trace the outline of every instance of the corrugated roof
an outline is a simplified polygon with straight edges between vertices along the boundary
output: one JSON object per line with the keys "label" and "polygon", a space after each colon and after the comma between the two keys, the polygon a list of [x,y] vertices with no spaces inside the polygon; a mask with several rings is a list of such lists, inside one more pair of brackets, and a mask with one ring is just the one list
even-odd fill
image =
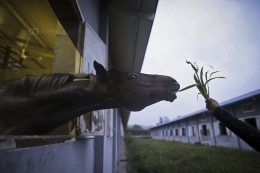
{"label": "corrugated roof", "polygon": [[[260,89],[253,91],[248,93],[231,99],[223,102],[219,103],[220,106],[224,106],[235,103],[236,102],[252,97],[260,94]],[[207,111],[207,109],[205,108],[200,110],[199,110],[189,114],[182,116],[178,117],[175,119],[166,123],[161,124],[151,128],[151,129],[163,126],[164,125],[169,124],[176,121],[187,118],[193,116],[194,116]]]}

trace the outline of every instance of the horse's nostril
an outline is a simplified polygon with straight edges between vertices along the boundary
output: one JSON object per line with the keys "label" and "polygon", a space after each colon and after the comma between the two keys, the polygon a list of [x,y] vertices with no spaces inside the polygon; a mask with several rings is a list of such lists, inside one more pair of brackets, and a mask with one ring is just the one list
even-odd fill
{"label": "horse's nostril", "polygon": [[176,80],[170,77],[169,78],[170,82],[175,84],[178,83]]}

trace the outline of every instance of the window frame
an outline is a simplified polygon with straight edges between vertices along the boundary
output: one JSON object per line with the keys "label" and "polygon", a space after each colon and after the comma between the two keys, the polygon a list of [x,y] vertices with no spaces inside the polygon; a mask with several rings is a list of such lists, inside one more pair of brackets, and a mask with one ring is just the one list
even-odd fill
{"label": "window frame", "polygon": [[[247,113],[255,111],[255,107],[253,103],[246,103],[248,104],[243,104],[242,107],[242,111],[243,113]],[[252,109],[249,108],[249,106],[252,106]],[[246,107],[247,110],[243,109]]]}
{"label": "window frame", "polygon": [[[220,136],[228,136],[227,128],[226,127],[223,123],[219,122],[218,124],[219,128],[219,132]],[[224,133],[221,132],[226,132]]]}

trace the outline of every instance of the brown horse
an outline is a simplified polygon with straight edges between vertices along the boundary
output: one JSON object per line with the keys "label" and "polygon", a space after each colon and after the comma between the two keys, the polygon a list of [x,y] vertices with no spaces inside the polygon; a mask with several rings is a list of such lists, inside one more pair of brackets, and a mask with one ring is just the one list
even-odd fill
{"label": "brown horse", "polygon": [[172,102],[176,97],[176,93],[180,87],[176,80],[168,76],[150,75],[138,73],[126,72],[116,68],[109,69],[108,71],[100,64],[94,61],[94,67],[97,75],[89,74],[74,75],[70,74],[53,74],[37,76],[26,76],[20,79],[4,82],[0,84],[0,126],[1,134],[23,135],[36,135],[45,134],[83,114],[95,110],[114,108],[124,108],[130,111],[139,111],[150,105],[163,100]]}

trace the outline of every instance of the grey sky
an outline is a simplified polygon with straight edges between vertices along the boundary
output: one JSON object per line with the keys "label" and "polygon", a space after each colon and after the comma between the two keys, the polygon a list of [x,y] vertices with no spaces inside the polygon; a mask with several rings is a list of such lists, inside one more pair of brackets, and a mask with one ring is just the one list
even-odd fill
{"label": "grey sky", "polygon": [[[213,1],[205,0],[159,0],[157,11],[145,57],[142,73],[166,75],[173,77],[179,82],[182,88],[195,83],[193,77],[194,72],[189,65],[186,64],[186,59],[192,62],[196,62],[201,67],[202,65],[209,64],[213,66],[215,70],[222,71],[215,76],[224,76],[228,78],[213,80],[210,84],[210,96],[220,102],[224,101],[255,90],[260,89],[260,0],[217,0]],[[204,108],[205,104],[204,100],[200,95],[197,101],[197,96],[198,90],[195,88],[177,94],[177,99],[172,103],[163,101],[150,106],[139,112],[132,112],[130,117],[129,124],[154,125],[159,122],[159,117],[166,115],[171,120],[180,115],[182,116]]]}

